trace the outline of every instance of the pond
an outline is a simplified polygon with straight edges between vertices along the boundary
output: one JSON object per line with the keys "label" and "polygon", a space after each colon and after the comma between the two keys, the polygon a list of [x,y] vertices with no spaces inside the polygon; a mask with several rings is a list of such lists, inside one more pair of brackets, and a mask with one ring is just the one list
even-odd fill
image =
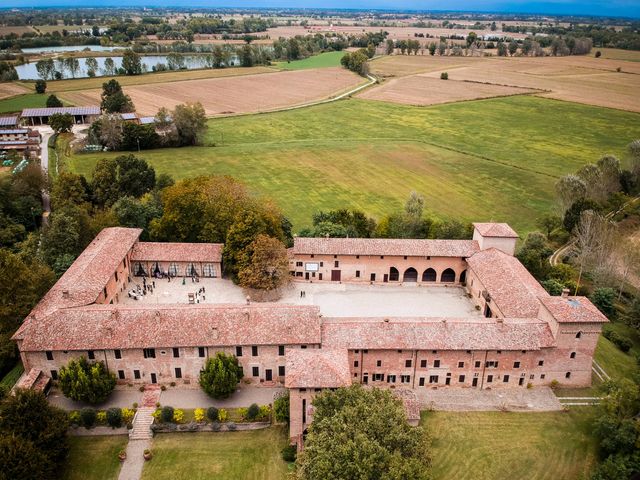
{"label": "pond", "polygon": [[28,48],[21,48],[22,52],[26,54],[41,53],[56,53],[73,52],[82,51],[86,49],[91,51],[102,52],[113,51],[119,49],[123,49],[127,47],[92,45],[82,45],[78,46],[52,46]]}
{"label": "pond", "polygon": [[[63,64],[62,59],[55,59],[55,70],[61,72],[64,78],[86,78],[88,69],[86,64],[87,58],[77,58],[79,62],[79,69],[73,76],[69,68]],[[150,72],[159,65],[168,65],[167,55],[147,55],[140,56],[144,72]],[[114,57],[95,57],[98,67],[95,73],[97,77],[113,75],[114,73],[105,68],[105,63],[108,58],[112,59],[116,69],[121,68],[123,56],[115,56]],[[40,78],[36,68],[36,61],[28,64],[19,65],[15,67],[20,80],[35,80]],[[183,59],[183,68],[188,69],[196,69],[208,67],[207,62],[207,57],[202,55],[188,55],[180,57]],[[237,63],[237,58],[232,58],[229,65],[231,66]]]}

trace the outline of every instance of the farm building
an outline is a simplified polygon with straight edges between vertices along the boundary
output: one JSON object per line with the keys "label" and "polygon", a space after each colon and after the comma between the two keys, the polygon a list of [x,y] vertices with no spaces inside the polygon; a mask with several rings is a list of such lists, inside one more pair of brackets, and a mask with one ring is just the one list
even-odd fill
{"label": "farm building", "polygon": [[248,384],[256,387],[282,385],[289,389],[291,402],[290,441],[300,444],[313,415],[312,400],[321,390],[357,383],[415,393],[427,388],[516,389],[556,382],[567,387],[590,386],[592,358],[605,318],[586,297],[550,296],[513,255],[517,234],[506,224],[476,224],[473,240],[355,239],[297,238],[290,252],[295,294],[275,303],[252,303],[239,288],[221,277],[221,244],[140,243],[141,229],[107,228],[100,233],[37,305],[14,335],[28,379],[43,383],[43,376],[55,380],[61,367],[77,356],[103,362],[121,383],[175,383],[181,386],[197,384],[199,373],[207,358],[221,351],[237,356]]}
{"label": "farm building", "polygon": [[17,127],[19,122],[19,118],[16,116],[0,116],[0,128],[5,129],[12,129]]}
{"label": "farm building", "polygon": [[39,132],[29,129],[14,128],[12,129],[0,129],[0,150],[5,151],[16,151],[22,153],[26,156],[33,158],[36,158],[40,153],[40,148],[41,136]]}
{"label": "farm building", "polygon": [[23,121],[31,126],[48,124],[50,116],[56,114],[69,114],[73,116],[75,124],[83,124],[92,123],[101,113],[100,106],[88,106],[84,107],[67,107],[45,108],[32,108],[24,109],[20,116]]}

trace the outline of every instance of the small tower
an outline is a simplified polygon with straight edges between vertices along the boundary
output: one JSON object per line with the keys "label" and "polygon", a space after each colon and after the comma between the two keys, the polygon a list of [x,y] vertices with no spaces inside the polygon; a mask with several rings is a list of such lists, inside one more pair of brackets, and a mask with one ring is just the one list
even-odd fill
{"label": "small tower", "polygon": [[509,255],[514,255],[516,243],[518,236],[516,232],[506,223],[473,223],[474,228],[473,239],[477,241],[481,251],[490,248],[495,248]]}

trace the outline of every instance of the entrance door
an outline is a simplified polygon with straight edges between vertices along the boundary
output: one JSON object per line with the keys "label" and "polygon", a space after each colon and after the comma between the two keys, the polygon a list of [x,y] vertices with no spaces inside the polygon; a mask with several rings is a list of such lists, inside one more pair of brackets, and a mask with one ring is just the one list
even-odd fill
{"label": "entrance door", "polygon": [[447,376],[445,384],[448,385],[450,385],[451,379],[452,378],[448,377]]}
{"label": "entrance door", "polygon": [[386,283],[388,282],[388,274],[384,274],[383,277],[383,282]]}
{"label": "entrance door", "polygon": [[332,270],[331,273],[331,281],[341,281],[341,270]]}
{"label": "entrance door", "polygon": [[270,369],[266,369],[265,373],[266,379],[266,381],[272,381],[272,370]]}
{"label": "entrance door", "polygon": [[154,384],[158,383],[157,382],[157,380],[156,373],[151,373],[150,375],[151,379],[151,383]]}
{"label": "entrance door", "polygon": [[525,377],[524,379],[524,377],[520,377],[519,382],[519,386],[523,386],[524,384]]}
{"label": "entrance door", "polygon": [[479,378],[475,377],[472,382],[472,387],[477,387],[478,383],[478,379]]}
{"label": "entrance door", "polygon": [[309,272],[305,272],[305,279],[308,280],[309,280]]}

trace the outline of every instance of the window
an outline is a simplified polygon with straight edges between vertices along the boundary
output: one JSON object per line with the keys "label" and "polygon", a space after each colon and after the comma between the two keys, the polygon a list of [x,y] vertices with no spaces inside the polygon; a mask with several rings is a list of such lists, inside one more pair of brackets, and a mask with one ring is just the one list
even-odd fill
{"label": "window", "polygon": [[278,355],[280,356],[284,356],[285,354],[285,347],[284,345],[280,345],[278,348]]}
{"label": "window", "polygon": [[236,346],[236,357],[241,357],[243,355],[243,351],[242,346]]}
{"label": "window", "polygon": [[571,372],[566,372],[565,377],[565,378],[569,379],[571,376]]}
{"label": "window", "polygon": [[322,260],[320,263],[320,267],[323,267],[323,263]]}
{"label": "window", "polygon": [[492,383],[493,379],[493,375],[488,375],[487,378],[487,383]]}
{"label": "window", "polygon": [[368,349],[364,349],[363,352],[363,354],[368,354]]}
{"label": "window", "polygon": [[541,374],[540,377],[540,379],[545,379],[546,375],[547,374]]}
{"label": "window", "polygon": [[519,361],[515,361],[513,365],[513,368],[518,369],[516,368],[520,368],[520,363]]}
{"label": "window", "polygon": [[179,379],[182,378],[182,372],[180,367],[176,367],[175,370],[175,378]]}
{"label": "window", "polygon": [[371,273],[370,276],[370,281],[375,281],[376,279],[376,275],[375,273]]}
{"label": "window", "polygon": [[423,360],[425,359],[421,360],[421,362],[420,367],[422,368],[426,368],[427,366],[427,360]]}
{"label": "window", "polygon": [[354,352],[354,353],[358,354],[356,353],[359,353],[359,349],[355,349]]}
{"label": "window", "polygon": [[121,354],[121,350],[117,349],[115,350],[114,351],[114,355],[115,359],[120,359],[122,358]]}
{"label": "window", "polygon": [[47,351],[45,352],[46,354],[46,359],[49,360],[53,360],[53,352],[51,351]]}
{"label": "window", "polygon": [[382,366],[382,362],[381,360],[377,360],[376,365],[377,367],[381,367]]}
{"label": "window", "polygon": [[107,295],[107,291],[106,287],[103,288],[103,293],[106,300]]}
{"label": "window", "polygon": [[509,375],[504,375],[503,378],[503,383],[508,383],[509,381]]}
{"label": "window", "polygon": [[433,354],[437,354],[437,350],[432,350],[432,352]]}
{"label": "window", "polygon": [[337,261],[334,261],[334,267],[337,268],[339,267],[339,261],[335,260]]}
{"label": "window", "polygon": [[485,366],[488,368],[497,368],[498,366],[498,361],[487,361]]}
{"label": "window", "polygon": [[384,374],[381,374],[377,373],[373,375],[373,381],[384,381]]}
{"label": "window", "polygon": [[198,355],[200,358],[204,358],[206,356],[205,347],[198,347]]}
{"label": "window", "polygon": [[406,368],[410,368],[412,365],[412,359],[411,361],[410,359],[405,361],[405,366]]}
{"label": "window", "polygon": [[93,350],[89,350],[87,351],[88,359],[90,360],[94,360],[95,358],[95,354]]}
{"label": "window", "polygon": [[356,278],[360,278],[360,271],[358,270],[356,270],[355,275]]}
{"label": "window", "polygon": [[355,360],[357,361],[354,361],[354,368],[357,368],[359,365],[359,361]]}
{"label": "window", "polygon": [[425,378],[423,377],[422,376],[419,380],[419,386],[424,386],[425,384]]}
{"label": "window", "polygon": [[124,370],[118,370],[118,377],[120,380],[124,380],[125,378],[125,374]]}
{"label": "window", "polygon": [[280,377],[284,377],[285,375],[285,366],[279,366],[278,369],[278,374]]}
{"label": "window", "polygon": [[205,263],[203,266],[203,276],[206,277],[216,277],[216,270],[214,264],[210,263]]}
{"label": "window", "polygon": [[465,375],[460,375],[459,378],[459,383],[464,383],[465,381]]}
{"label": "window", "polygon": [[434,366],[435,368],[439,368],[440,366],[440,360],[434,360]]}
{"label": "window", "polygon": [[471,350],[466,350],[466,352],[467,354],[471,354]]}
{"label": "window", "polygon": [[529,378],[531,379],[529,380],[533,380],[535,379],[535,375],[533,374],[531,374]]}
{"label": "window", "polygon": [[581,339],[581,333],[583,333],[579,331],[579,333],[578,331],[575,338],[579,339],[580,337]]}
{"label": "window", "polygon": [[438,382],[438,377],[437,375],[433,375],[429,377],[429,383],[431,384],[435,383],[436,385]]}
{"label": "window", "polygon": [[479,361],[475,361],[475,368],[480,368],[481,362]]}
{"label": "window", "polygon": [[52,370],[50,371],[51,375],[51,379],[55,381],[56,380],[58,379],[58,374],[57,370]]}
{"label": "window", "polygon": [[396,375],[388,375],[387,378],[387,383],[396,383]]}
{"label": "window", "polygon": [[497,354],[501,354],[503,352],[501,350],[497,350]]}
{"label": "window", "polygon": [[258,348],[259,347],[255,346],[250,347],[252,348],[252,356],[258,356]]}
{"label": "window", "polygon": [[296,261],[296,267],[301,267],[303,266],[303,262],[302,261],[298,261],[297,263]]}
{"label": "window", "polygon": [[140,371],[141,370],[134,370],[134,379],[139,379],[141,378]]}
{"label": "window", "polygon": [[464,363],[463,361],[459,361],[458,364],[458,368],[464,368]]}
{"label": "window", "polygon": [[397,353],[402,353],[402,351],[403,350],[399,349],[398,348]]}
{"label": "window", "polygon": [[254,377],[258,377],[259,375],[259,368],[258,366],[254,366],[253,368],[252,366],[252,376]]}
{"label": "window", "polygon": [[173,357],[175,358],[179,358],[180,356],[179,348],[177,347],[173,347],[172,352],[173,350]]}
{"label": "window", "polygon": [[144,358],[155,358],[155,349],[153,348],[146,348],[144,349],[143,350],[143,354]]}
{"label": "window", "polygon": [[543,366],[544,364],[544,360],[539,360],[538,362],[538,366]]}
{"label": "window", "polygon": [[410,375],[401,375],[401,383],[410,383]]}
{"label": "window", "polygon": [[308,348],[307,345],[301,345],[301,347],[299,348],[303,349],[307,349]]}
{"label": "window", "polygon": [[571,352],[570,357],[572,359],[576,358],[576,352]]}

